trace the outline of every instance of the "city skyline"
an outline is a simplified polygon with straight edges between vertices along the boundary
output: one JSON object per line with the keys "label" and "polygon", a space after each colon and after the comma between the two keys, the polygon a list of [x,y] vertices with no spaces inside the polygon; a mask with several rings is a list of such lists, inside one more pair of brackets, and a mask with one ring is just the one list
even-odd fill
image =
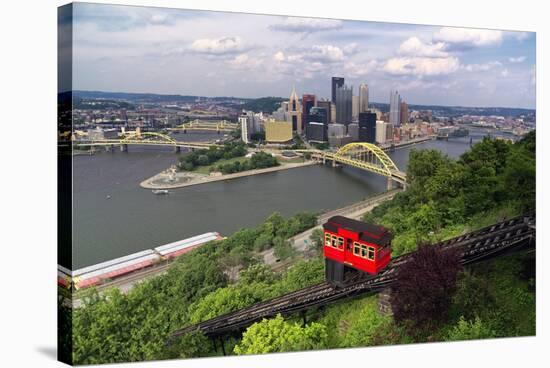
{"label": "city skyline", "polygon": [[369,84],[369,99],[375,102],[387,102],[388,91],[398,89],[410,104],[514,107],[535,108],[535,34],[531,32],[517,32],[387,23],[231,13],[174,9],[149,8],[78,3],[74,5],[73,44],[74,80],[73,89],[125,92],[256,98],[266,96],[288,96],[293,84],[300,94],[314,94],[319,98],[331,98],[330,77],[339,75],[356,88],[362,83]]}

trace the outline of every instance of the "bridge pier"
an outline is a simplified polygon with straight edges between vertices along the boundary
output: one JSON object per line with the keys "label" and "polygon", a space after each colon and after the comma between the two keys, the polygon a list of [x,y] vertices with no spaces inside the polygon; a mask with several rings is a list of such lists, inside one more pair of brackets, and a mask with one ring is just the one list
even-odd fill
{"label": "bridge pier", "polygon": [[176,153],[180,153],[181,151],[181,147],[179,146],[175,146],[174,151]]}
{"label": "bridge pier", "polygon": [[128,152],[128,145],[126,144],[122,144],[120,147],[121,152]]}
{"label": "bridge pier", "polygon": [[394,189],[394,180],[390,177],[388,177],[387,182],[387,190],[390,191],[390,190]]}

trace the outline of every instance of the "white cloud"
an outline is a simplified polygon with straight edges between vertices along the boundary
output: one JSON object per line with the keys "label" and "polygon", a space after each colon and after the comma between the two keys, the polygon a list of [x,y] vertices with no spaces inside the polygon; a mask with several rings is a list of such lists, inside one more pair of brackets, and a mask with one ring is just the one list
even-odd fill
{"label": "white cloud", "polygon": [[356,53],[359,52],[359,46],[357,43],[353,42],[353,43],[348,44],[345,46],[343,48],[344,53],[348,55],[351,55]]}
{"label": "white cloud", "polygon": [[531,69],[531,85],[535,86],[536,84],[536,64],[533,64],[532,68]]}
{"label": "white cloud", "polygon": [[510,74],[509,73],[508,69],[505,69],[501,71],[501,75],[502,77],[506,77]]}
{"label": "white cloud", "polygon": [[447,42],[446,43],[472,47],[479,47],[500,45],[503,38],[503,32],[496,30],[470,29],[466,28],[444,27],[434,34],[433,39],[437,41]]}
{"label": "white cloud", "polygon": [[459,69],[460,66],[459,61],[456,57],[436,58],[416,57],[400,57],[387,60],[382,69],[390,74],[397,75],[430,76],[443,75],[452,73]]}
{"label": "white cloud", "polygon": [[470,64],[465,66],[464,69],[465,69],[470,72],[487,71],[492,69],[496,67],[502,66],[502,63],[498,61],[491,61],[491,62],[476,64]]}
{"label": "white cloud", "polygon": [[529,36],[530,32],[522,32],[514,31],[512,32],[508,32],[508,34],[515,38],[515,39],[519,41],[523,41],[527,39]]}
{"label": "white cloud", "polygon": [[409,56],[439,57],[444,57],[448,55],[445,51],[446,46],[445,42],[427,43],[422,42],[419,38],[415,37],[410,37],[399,46],[398,52],[399,54]]}
{"label": "white cloud", "polygon": [[[279,62],[293,62],[297,63],[318,62],[330,64],[340,62],[344,60],[344,51],[339,47],[331,45],[314,45],[309,48],[299,49],[292,53],[285,54],[284,52],[280,51],[274,54],[274,59]],[[304,67],[307,65],[302,65],[299,67]]]}
{"label": "white cloud", "polygon": [[522,56],[518,57],[509,57],[508,60],[511,63],[521,63],[526,60],[526,58],[525,56]]}
{"label": "white cloud", "polygon": [[239,54],[233,59],[227,62],[234,69],[242,70],[243,69],[249,70],[254,69],[262,65],[263,60],[259,57],[251,57],[246,54]]}
{"label": "white cloud", "polygon": [[221,55],[238,53],[246,50],[243,40],[237,36],[231,37],[223,37],[215,39],[199,39],[194,41],[191,46],[191,50],[198,53],[212,55]]}
{"label": "white cloud", "polygon": [[278,62],[281,62],[285,60],[285,56],[283,52],[282,51],[278,51],[278,52],[274,54],[274,60]]}
{"label": "white cloud", "polygon": [[282,31],[302,33],[308,33],[321,31],[334,30],[342,28],[342,21],[338,20],[305,18],[289,17],[282,22],[268,26],[271,30]]}
{"label": "white cloud", "polygon": [[332,62],[340,61],[344,59],[344,53],[342,49],[336,46],[330,45],[316,45],[311,47],[311,53],[308,53],[306,57],[309,59],[321,61]]}
{"label": "white cloud", "polygon": [[351,61],[345,64],[344,68],[346,75],[352,78],[365,76],[376,71],[379,66],[379,62],[376,60],[369,60],[369,61],[358,63]]}

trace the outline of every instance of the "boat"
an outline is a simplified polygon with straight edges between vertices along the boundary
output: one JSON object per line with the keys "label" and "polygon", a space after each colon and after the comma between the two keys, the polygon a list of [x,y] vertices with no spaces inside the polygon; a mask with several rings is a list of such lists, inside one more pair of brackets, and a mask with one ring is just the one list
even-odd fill
{"label": "boat", "polygon": [[152,190],[153,195],[154,194],[159,195],[169,194],[169,191],[165,189],[156,189]]}

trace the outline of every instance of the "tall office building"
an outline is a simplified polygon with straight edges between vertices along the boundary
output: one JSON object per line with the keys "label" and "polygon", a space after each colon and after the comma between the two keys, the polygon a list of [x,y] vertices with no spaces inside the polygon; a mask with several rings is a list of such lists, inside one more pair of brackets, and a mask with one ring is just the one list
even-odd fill
{"label": "tall office building", "polygon": [[383,144],[390,142],[393,138],[393,124],[383,121],[376,121],[376,143]]}
{"label": "tall office building", "polygon": [[359,127],[358,123],[350,123],[347,127],[347,132],[348,136],[350,136],[351,141],[354,142],[360,141],[359,136]]}
{"label": "tall office building", "polygon": [[390,93],[390,106],[389,119],[389,123],[394,125],[395,126],[399,126],[400,124],[400,118],[401,98],[398,92],[399,91],[393,91],[393,89]]}
{"label": "tall office building", "polygon": [[366,112],[369,108],[369,94],[368,85],[366,84],[360,84],[359,91],[359,113],[364,112]]}
{"label": "tall office building", "polygon": [[315,106],[317,107],[311,107],[310,111],[308,123],[310,122],[314,122],[321,123],[327,125],[328,125],[329,119],[329,118],[326,107]]}
{"label": "tall office building", "polygon": [[358,120],[359,112],[359,96],[354,96],[356,95],[352,96],[352,121],[354,121],[354,122]]}
{"label": "tall office building", "polygon": [[376,114],[369,112],[360,112],[359,115],[359,142],[376,143]]}
{"label": "tall office building", "polygon": [[238,120],[240,124],[241,128],[241,138],[244,143],[248,143],[250,142],[251,128],[252,123],[250,117],[248,114],[244,113],[238,117]]}
{"label": "tall office building", "polygon": [[322,99],[317,101],[317,107],[324,108],[326,109],[327,115],[327,123],[330,123],[331,121],[332,108],[332,104],[330,100],[329,100]]}
{"label": "tall office building", "polygon": [[327,109],[324,107],[315,106],[310,109],[309,119],[306,124],[306,137],[308,141],[327,141],[327,133],[329,117],[328,116]]}
{"label": "tall office building", "polygon": [[310,118],[310,111],[316,104],[316,96],[311,94],[304,94],[302,98],[302,129],[307,126],[307,124],[311,121]]}
{"label": "tall office building", "polygon": [[406,124],[409,122],[409,118],[408,105],[404,100],[400,105],[400,124]]}
{"label": "tall office building", "polygon": [[331,97],[331,101],[334,103],[336,103],[336,89],[344,86],[344,78],[342,77],[332,77],[331,92],[332,92]]}
{"label": "tall office building", "polygon": [[287,115],[289,119],[292,123],[292,130],[298,132],[299,135],[302,131],[302,115],[301,110],[300,101],[296,92],[295,88],[293,87],[289,101]]}
{"label": "tall office building", "polygon": [[336,89],[336,123],[345,124],[345,125],[349,124],[352,120],[352,100],[353,90],[345,85]]}

